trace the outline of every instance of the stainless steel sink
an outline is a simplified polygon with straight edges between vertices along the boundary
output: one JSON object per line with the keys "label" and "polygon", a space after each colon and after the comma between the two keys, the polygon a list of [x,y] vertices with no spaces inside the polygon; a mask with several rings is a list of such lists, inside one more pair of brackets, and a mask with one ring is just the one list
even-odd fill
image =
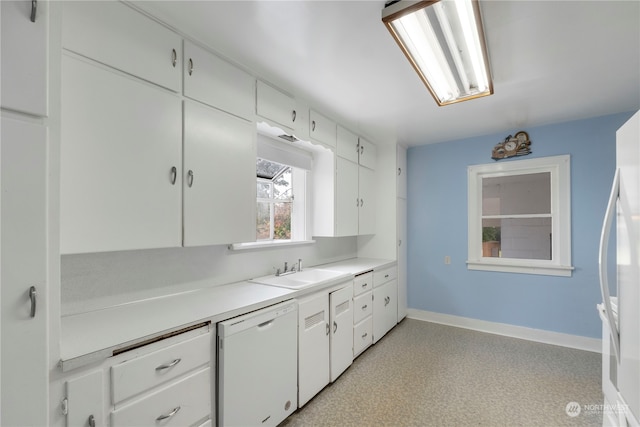
{"label": "stainless steel sink", "polygon": [[256,283],[292,289],[299,289],[311,286],[326,285],[333,281],[338,282],[350,276],[348,273],[338,271],[323,269],[307,269],[302,271],[280,276],[270,275],[249,280]]}

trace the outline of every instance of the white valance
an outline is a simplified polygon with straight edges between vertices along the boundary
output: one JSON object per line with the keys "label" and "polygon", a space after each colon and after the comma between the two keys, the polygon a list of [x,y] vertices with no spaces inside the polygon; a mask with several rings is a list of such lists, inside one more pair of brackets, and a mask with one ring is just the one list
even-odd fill
{"label": "white valance", "polygon": [[262,134],[258,133],[257,138],[257,156],[263,159],[306,170],[311,170],[313,161],[312,154],[309,152],[296,147],[284,141],[280,142]]}

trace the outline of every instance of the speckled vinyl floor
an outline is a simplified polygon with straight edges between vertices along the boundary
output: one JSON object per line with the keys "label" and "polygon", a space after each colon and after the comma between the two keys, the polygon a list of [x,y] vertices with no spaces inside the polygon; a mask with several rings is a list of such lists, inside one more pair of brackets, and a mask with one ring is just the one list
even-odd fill
{"label": "speckled vinyl floor", "polygon": [[[282,423],[281,427],[314,426],[537,426],[602,426],[601,358],[599,354],[462,329],[410,319],[405,319],[376,344],[356,359],[351,367],[304,406]],[[578,402],[581,413],[572,417],[566,414],[569,402]]]}

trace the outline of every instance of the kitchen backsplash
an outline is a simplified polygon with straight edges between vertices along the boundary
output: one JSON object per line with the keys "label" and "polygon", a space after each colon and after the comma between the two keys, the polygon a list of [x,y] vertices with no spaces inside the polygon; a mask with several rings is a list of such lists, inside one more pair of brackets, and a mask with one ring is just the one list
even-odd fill
{"label": "kitchen backsplash", "polygon": [[232,283],[268,274],[274,271],[273,267],[280,266],[286,261],[291,265],[301,257],[306,267],[357,257],[357,237],[344,237],[340,238],[317,238],[315,244],[269,249],[238,251],[231,251],[225,246],[211,246],[192,248],[176,248],[98,253],[61,256],[61,288],[62,316],[94,310],[110,306],[207,287]]}

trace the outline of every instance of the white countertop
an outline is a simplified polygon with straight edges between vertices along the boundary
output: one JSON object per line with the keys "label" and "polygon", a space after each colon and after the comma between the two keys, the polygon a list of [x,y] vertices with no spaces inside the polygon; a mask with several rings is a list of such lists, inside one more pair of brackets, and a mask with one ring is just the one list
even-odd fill
{"label": "white countertop", "polygon": [[[246,281],[143,300],[119,305],[99,310],[61,317],[61,368],[66,371],[110,357],[116,349],[127,347],[135,343],[160,336],[172,331],[206,321],[214,323],[290,299],[321,290],[317,287],[294,290],[252,283]],[[362,258],[354,258],[349,260],[312,267],[334,270],[354,275],[376,268],[382,268],[393,265],[396,261]]]}

